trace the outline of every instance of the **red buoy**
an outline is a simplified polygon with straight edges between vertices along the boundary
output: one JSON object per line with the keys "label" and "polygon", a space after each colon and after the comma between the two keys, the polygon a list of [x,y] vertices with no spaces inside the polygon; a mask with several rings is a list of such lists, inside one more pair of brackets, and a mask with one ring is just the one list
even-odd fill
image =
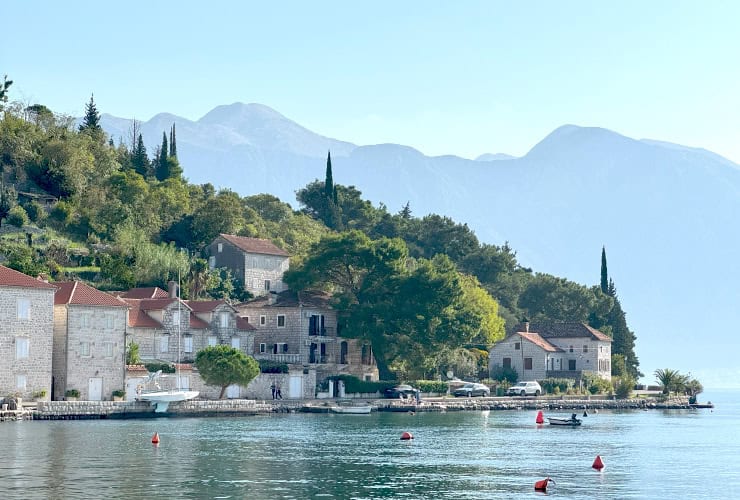
{"label": "red buoy", "polygon": [[414,439],[413,435],[411,433],[407,432],[403,432],[400,439],[403,440],[409,440]]}
{"label": "red buoy", "polygon": [[159,433],[155,432],[151,440],[152,443],[154,444],[158,444],[160,443],[160,439],[158,434]]}
{"label": "red buoy", "polygon": [[597,455],[591,467],[599,471],[600,471],[604,468],[604,464],[600,456],[601,455]]}
{"label": "red buoy", "polygon": [[549,482],[555,483],[553,480],[548,477],[549,478],[543,479],[545,480],[538,481],[535,483],[534,488],[536,491],[546,491]]}
{"label": "red buoy", "polygon": [[544,419],[543,412],[540,410],[537,415],[536,418],[536,424],[542,424],[544,423]]}

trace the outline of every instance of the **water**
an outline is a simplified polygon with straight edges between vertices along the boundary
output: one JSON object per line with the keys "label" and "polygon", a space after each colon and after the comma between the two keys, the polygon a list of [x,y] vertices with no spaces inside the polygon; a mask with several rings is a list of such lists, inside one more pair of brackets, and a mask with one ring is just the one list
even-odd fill
{"label": "water", "polygon": [[[544,495],[533,490],[534,482],[549,476],[556,481],[546,496],[566,498],[736,498],[740,475],[740,392],[725,391],[701,395],[718,405],[714,410],[600,412],[586,417],[581,428],[536,427],[534,411],[511,411],[354,415],[290,415],[265,417],[102,421],[19,422],[0,424],[0,489],[3,497],[28,498],[246,498],[254,499],[345,498],[457,499],[529,497]],[[598,453],[607,467],[600,473],[590,467]],[[157,448],[149,442],[155,430],[163,440]],[[400,441],[403,431],[413,432],[414,441]]]}

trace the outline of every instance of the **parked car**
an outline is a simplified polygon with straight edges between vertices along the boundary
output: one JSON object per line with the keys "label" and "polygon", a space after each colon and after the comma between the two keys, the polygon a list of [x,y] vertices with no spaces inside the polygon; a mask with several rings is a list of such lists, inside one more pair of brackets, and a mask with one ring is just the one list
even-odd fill
{"label": "parked car", "polygon": [[535,381],[527,381],[523,382],[519,382],[508,389],[507,395],[520,395],[518,396],[533,395],[538,396],[542,393],[542,389],[539,383]]}
{"label": "parked car", "polygon": [[396,398],[405,397],[403,398],[411,397],[415,397],[421,391],[411,386],[406,384],[402,384],[390,388],[386,388],[384,392],[384,396],[388,398]]}
{"label": "parked car", "polygon": [[490,396],[490,389],[486,385],[477,383],[467,383],[459,388],[453,391],[453,395],[457,397],[465,396],[468,397],[472,397],[479,396],[486,397]]}

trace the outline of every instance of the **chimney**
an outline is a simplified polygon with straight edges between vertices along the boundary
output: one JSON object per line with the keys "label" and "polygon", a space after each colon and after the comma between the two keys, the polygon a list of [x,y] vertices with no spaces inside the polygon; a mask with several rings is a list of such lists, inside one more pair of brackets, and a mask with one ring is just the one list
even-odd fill
{"label": "chimney", "polygon": [[529,321],[525,321],[524,324],[525,328],[525,332],[528,333],[529,333],[529,329],[530,325]]}
{"label": "chimney", "polygon": [[177,282],[173,281],[168,281],[167,285],[168,287],[168,294],[169,298],[177,298],[179,294],[178,286]]}

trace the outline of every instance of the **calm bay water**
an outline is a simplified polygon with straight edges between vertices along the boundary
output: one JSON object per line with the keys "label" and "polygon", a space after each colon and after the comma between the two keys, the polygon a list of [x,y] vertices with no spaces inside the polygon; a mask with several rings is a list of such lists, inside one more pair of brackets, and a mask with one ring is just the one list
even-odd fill
{"label": "calm bay water", "polygon": [[[534,425],[535,411],[509,411],[354,415],[290,415],[218,419],[161,419],[106,421],[19,422],[0,424],[0,494],[4,497],[27,498],[340,498],[509,498],[515,496],[543,496],[533,491],[533,483],[550,475],[556,482],[546,495],[565,498],[737,498],[740,481],[740,390],[702,394],[718,406],[713,410],[602,412],[585,417],[582,428],[562,428]],[[598,453],[607,467],[600,473],[590,467]],[[159,432],[162,443],[156,448],[149,442],[154,431]],[[399,441],[403,430],[414,433],[414,441]]]}

